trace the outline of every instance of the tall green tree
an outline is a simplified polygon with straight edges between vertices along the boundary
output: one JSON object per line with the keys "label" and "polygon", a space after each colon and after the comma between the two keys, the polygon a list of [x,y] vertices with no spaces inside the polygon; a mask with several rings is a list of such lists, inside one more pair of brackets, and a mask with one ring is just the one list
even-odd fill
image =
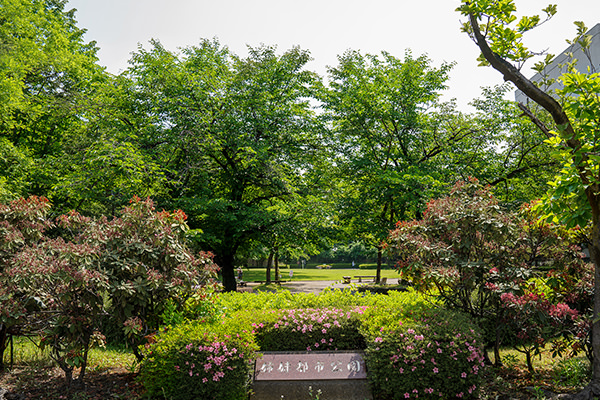
{"label": "tall green tree", "polygon": [[[329,69],[330,86],[323,96],[324,106],[330,119],[337,143],[337,156],[335,160],[339,173],[340,185],[340,217],[349,228],[351,237],[360,238],[379,250],[378,265],[381,265],[381,244],[397,221],[419,215],[426,200],[443,187],[445,179],[440,155],[450,144],[463,138],[463,132],[457,131],[440,120],[435,120],[429,113],[435,106],[447,79],[451,64],[443,64],[437,69],[426,56],[415,57],[408,51],[403,60],[384,52],[381,56],[364,55],[357,51],[349,51],[339,57],[339,66]],[[378,267],[377,282],[380,274]]]}
{"label": "tall green tree", "polygon": [[26,193],[28,186],[28,171],[34,162],[26,149],[16,147],[12,142],[5,138],[0,138],[0,202],[6,202],[13,200]]}
{"label": "tall green tree", "polygon": [[[600,307],[600,165],[598,156],[600,89],[600,75],[579,73],[572,69],[560,78],[563,84],[562,97],[543,90],[520,73],[520,66],[536,54],[523,45],[523,34],[549,19],[556,13],[556,6],[549,6],[543,10],[547,16],[545,20],[537,16],[516,18],[516,6],[512,0],[492,1],[488,0],[464,1],[458,10],[469,19],[463,29],[469,33],[481,51],[481,64],[492,66],[550,115],[555,130],[548,129],[526,106],[520,105],[524,111],[549,138],[549,142],[556,146],[557,156],[562,163],[562,168],[544,202],[550,217],[573,226],[577,225],[590,227],[589,247],[591,259],[595,266],[595,289],[592,337],[593,359],[593,373],[590,385],[579,395],[582,399],[600,395]],[[585,37],[583,24],[579,24],[580,30],[576,41],[585,47],[591,41]],[[544,61],[551,60],[551,56]]]}
{"label": "tall green tree", "polygon": [[[10,142],[14,148],[12,160],[27,158],[27,162],[12,163],[11,167],[18,184],[13,181],[2,186],[13,198],[33,194],[49,196],[52,189],[63,173],[70,165],[67,153],[79,139],[87,122],[82,115],[83,101],[92,98],[97,87],[103,83],[107,75],[97,63],[95,42],[86,43],[83,38],[85,31],[77,26],[74,16],[74,10],[65,11],[66,0],[5,0],[0,8],[0,90],[0,137]],[[3,150],[11,149],[3,145]]]}
{"label": "tall green tree", "polygon": [[215,252],[215,260],[220,267],[226,290],[235,290],[234,262],[237,251],[248,242],[273,231],[282,221],[282,216],[272,208],[277,202],[290,201],[312,187],[306,182],[318,146],[319,125],[309,102],[312,88],[318,80],[316,75],[303,69],[310,58],[309,53],[296,47],[278,56],[274,47],[249,48],[248,58],[237,57],[216,41],[204,40],[197,46],[184,49],[181,54],[170,52],[157,42],[148,50],[141,49],[134,55],[128,76],[134,83],[135,108],[146,114],[144,131],[140,132],[139,142],[166,173],[168,191],[162,200],[185,210],[191,227],[203,231],[195,237],[202,248]]}
{"label": "tall green tree", "polygon": [[[83,38],[84,30],[77,27],[74,17],[74,10],[64,11],[65,0],[4,0],[0,12],[0,97],[1,122],[5,135],[8,128],[13,128],[11,136],[15,142],[35,144],[38,151],[43,151],[46,146],[57,146],[54,142],[46,143],[45,138],[34,139],[32,129],[22,129],[29,118],[49,118],[48,112],[50,107],[61,107],[84,88],[88,80],[93,79],[99,68],[93,64],[97,61],[95,43],[84,43]],[[57,118],[54,122],[61,122]]]}

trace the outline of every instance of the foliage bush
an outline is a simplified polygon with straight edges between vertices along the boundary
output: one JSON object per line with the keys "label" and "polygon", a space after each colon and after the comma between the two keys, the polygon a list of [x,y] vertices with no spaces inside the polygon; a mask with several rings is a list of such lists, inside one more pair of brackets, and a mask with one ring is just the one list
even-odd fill
{"label": "foliage bush", "polygon": [[[500,339],[505,332],[504,316],[511,314],[511,304],[500,299],[503,294],[509,294],[519,297],[527,293],[535,278],[542,278],[554,304],[558,307],[568,297],[577,297],[576,301],[585,304],[589,287],[582,285],[576,288],[575,283],[581,281],[574,276],[583,276],[586,270],[580,247],[573,243],[577,233],[540,220],[532,206],[527,204],[517,213],[503,210],[489,188],[482,187],[476,179],[471,178],[467,181],[457,183],[446,197],[429,202],[422,219],[399,223],[388,239],[390,248],[399,259],[397,264],[402,278],[410,281],[416,289],[440,299],[447,307],[467,313],[486,331],[486,343],[494,348],[495,360],[499,362],[499,349]],[[536,329],[559,331],[549,324],[554,318],[522,318],[522,327],[530,323],[536,324]],[[547,304],[537,304],[535,315],[550,309]],[[576,293],[576,296],[568,296],[567,292]],[[510,335],[519,330],[513,329]]]}
{"label": "foliage bush", "polygon": [[111,220],[106,217],[92,219],[73,211],[51,220],[51,204],[44,198],[31,197],[0,205],[0,356],[3,354],[9,329],[40,337],[39,347],[51,349],[49,354],[64,372],[67,386],[73,382],[73,373],[78,372],[75,383],[82,383],[85,376],[89,349],[94,344],[104,342],[105,336],[98,330],[105,327],[112,335],[119,334],[128,339],[138,360],[143,358],[136,345],[147,341],[159,328],[161,316],[168,307],[181,307],[196,286],[208,282],[214,275],[215,266],[209,253],[194,254],[186,245],[186,215],[182,212],[155,211],[152,200],[135,198]]}
{"label": "foliage bush", "polygon": [[149,397],[163,397],[175,400],[199,399],[230,400],[247,398],[252,361],[256,358],[255,353],[257,349],[252,332],[247,330],[250,322],[242,317],[212,324],[196,322],[183,324],[162,334],[157,342],[149,346],[148,356],[141,363],[139,379],[144,385]]}
{"label": "foliage bush", "polygon": [[94,244],[100,248],[99,262],[100,269],[107,272],[109,284],[110,306],[109,310],[123,330],[134,350],[136,356],[140,361],[144,355],[138,352],[138,345],[145,342],[147,336],[158,330],[162,321],[161,317],[170,301],[187,298],[195,286],[208,282],[216,270],[211,254],[203,252],[195,253],[186,245],[186,233],[189,229],[186,223],[187,216],[180,210],[169,212],[164,210],[156,212],[153,200],[134,197],[128,206],[123,208],[118,215],[110,220],[103,218],[84,224],[78,221],[80,216],[74,213],[61,217],[60,221],[65,228],[81,229],[79,241]]}
{"label": "foliage bush", "polygon": [[375,284],[371,285],[361,285],[358,289],[359,292],[369,292],[379,294],[387,294],[392,291],[407,291],[406,287],[401,285],[380,285]]}
{"label": "foliage bush", "polygon": [[163,323],[168,326],[175,326],[185,322],[197,321],[204,322],[215,322],[223,313],[218,300],[218,294],[213,286],[207,285],[197,290],[183,302],[183,306],[177,299],[169,299],[164,306],[164,310],[161,316]]}
{"label": "foliage bush", "polygon": [[42,197],[32,196],[26,199],[19,199],[6,204],[0,203],[0,370],[4,370],[4,354],[9,336],[21,330],[20,326],[26,321],[31,298],[17,287],[14,277],[7,274],[7,270],[10,269],[12,259],[26,246],[36,245],[45,238],[45,232],[54,226],[48,218],[51,207],[49,200]]}
{"label": "foliage bush", "polygon": [[433,399],[457,397],[477,399],[480,381],[479,372],[483,366],[482,339],[465,315],[440,309],[425,310],[413,319],[385,319],[385,315],[375,318],[380,311],[366,312],[363,321],[367,326],[367,339],[366,362],[370,372],[369,377],[375,398],[390,399],[406,399],[410,398]]}
{"label": "foliage bush", "polygon": [[540,354],[541,349],[551,339],[568,333],[568,327],[573,325],[573,321],[578,317],[577,311],[573,310],[565,303],[552,304],[543,293],[528,292],[518,297],[511,292],[500,295],[505,311],[503,315],[503,323],[509,331],[515,334],[513,348],[518,351],[525,354],[528,370],[533,373],[532,356]]}
{"label": "foliage bush", "polygon": [[416,292],[410,287],[408,291],[390,293],[389,296],[380,296],[370,293],[359,293],[355,287],[351,285],[345,289],[338,289],[326,288],[320,294],[306,293],[291,293],[287,290],[276,293],[267,292],[251,293],[230,292],[219,295],[216,300],[217,307],[228,315],[237,311],[244,310],[294,309],[307,308],[318,308],[331,307],[340,308],[360,306],[375,306],[386,307],[390,309],[402,309],[409,310],[429,306],[436,303],[424,295]]}
{"label": "foliage bush", "polygon": [[555,384],[568,386],[583,387],[591,378],[592,373],[590,362],[584,358],[568,358],[559,361],[553,368]]}
{"label": "foliage bush", "polygon": [[[377,268],[377,264],[376,263],[374,264],[359,264],[359,269],[372,269]],[[382,263],[381,266],[382,269],[386,269],[388,268],[388,264]]]}

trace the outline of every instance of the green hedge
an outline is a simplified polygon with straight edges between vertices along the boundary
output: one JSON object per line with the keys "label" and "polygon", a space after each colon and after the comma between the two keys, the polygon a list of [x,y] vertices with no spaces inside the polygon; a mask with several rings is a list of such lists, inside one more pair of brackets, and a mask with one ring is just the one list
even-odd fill
{"label": "green hedge", "polygon": [[[359,264],[359,269],[375,269],[377,268],[377,264],[376,263],[374,264]],[[388,264],[382,263],[381,266],[382,269],[388,269]]]}
{"label": "green hedge", "polygon": [[461,314],[437,308],[410,289],[406,292],[390,292],[388,296],[327,289],[319,295],[310,294],[270,293],[230,293],[219,296],[214,309],[224,313],[218,318],[203,318],[208,322],[183,324],[161,334],[141,366],[140,378],[146,387],[149,396],[177,399],[193,398],[214,399],[246,399],[250,388],[248,380],[251,365],[259,351],[307,351],[364,349],[371,387],[376,399],[392,399],[477,398],[479,387],[479,370],[482,365],[481,339],[468,319]]}

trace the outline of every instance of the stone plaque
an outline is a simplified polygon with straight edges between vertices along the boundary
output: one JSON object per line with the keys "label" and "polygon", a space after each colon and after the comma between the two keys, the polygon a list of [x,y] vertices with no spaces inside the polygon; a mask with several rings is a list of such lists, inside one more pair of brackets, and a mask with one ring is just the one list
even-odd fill
{"label": "stone plaque", "polygon": [[362,354],[355,352],[336,352],[332,353],[326,352],[321,353],[317,352],[296,353],[278,352],[266,353],[255,362],[255,381],[275,381],[308,380],[315,381],[328,380],[367,379],[365,364]]}

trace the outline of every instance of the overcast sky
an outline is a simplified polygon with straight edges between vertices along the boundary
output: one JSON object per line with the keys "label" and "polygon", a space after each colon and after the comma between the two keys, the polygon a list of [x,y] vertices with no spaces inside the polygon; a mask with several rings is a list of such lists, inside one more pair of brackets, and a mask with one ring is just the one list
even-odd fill
{"label": "overcast sky", "polygon": [[[282,52],[296,45],[311,52],[313,60],[307,67],[325,77],[327,66],[336,66],[338,55],[349,49],[376,54],[383,50],[402,58],[406,49],[411,49],[415,56],[426,53],[438,67],[444,61],[457,63],[452,72],[445,98],[456,98],[461,108],[468,110],[467,104],[481,93],[480,86],[491,86],[501,83],[500,75],[490,68],[477,67],[476,57],[479,51],[466,35],[460,32],[460,14],[454,11],[461,0],[294,0],[69,0],[66,9],[77,8],[78,27],[87,29],[86,40],[95,40],[99,48],[100,63],[116,74],[127,68],[129,58],[139,45],[149,49],[149,39],[158,39],[167,48],[172,50],[197,44],[201,38],[216,38],[239,56],[246,55],[246,46],[275,45]],[[590,28],[600,21],[600,0],[555,0],[550,3],[558,4],[558,14],[549,22],[528,35],[525,41],[533,51],[547,50],[556,55],[567,47],[566,39],[572,39],[577,33],[572,21],[581,20]],[[542,0],[515,0],[519,15],[538,13],[550,2]],[[525,70],[527,76],[534,75]]]}

